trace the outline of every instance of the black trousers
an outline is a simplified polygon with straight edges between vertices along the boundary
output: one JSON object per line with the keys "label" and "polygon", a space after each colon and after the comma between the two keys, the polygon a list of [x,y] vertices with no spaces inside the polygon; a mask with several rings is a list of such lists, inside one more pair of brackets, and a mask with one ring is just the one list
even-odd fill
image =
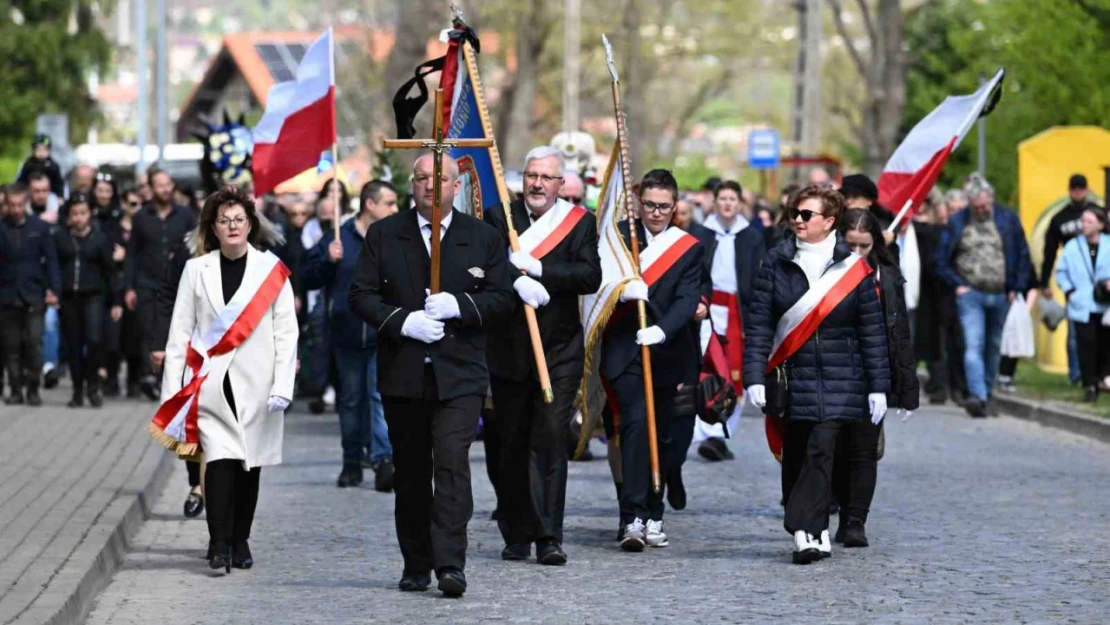
{"label": "black trousers", "polygon": [[148,364],[148,359],[142,352],[142,330],[137,312],[125,308],[122,317],[119,321],[113,321],[109,315],[105,314],[105,368],[111,384],[117,387],[121,365],[127,363],[127,387],[137,387]]}
{"label": "black trousers", "polygon": [[667,458],[668,473],[674,473],[680,471],[686,460],[688,451],[693,439],[696,424],[697,414],[675,416],[670,427],[670,441],[665,451]]}
{"label": "black trousers", "polygon": [[843,520],[856,520],[866,523],[876,485],[878,458],[878,446],[883,424],[875,426],[869,420],[861,419],[843,423],[837,443],[833,471],[833,492],[841,511],[840,515]]}
{"label": "black trousers", "polygon": [[803,530],[815,536],[828,529],[829,523],[828,511],[832,494],[832,474],[837,441],[845,422],[837,420],[807,421],[788,419],[786,425],[787,435],[796,445],[791,451],[796,460],[801,440],[805,440],[805,455],[786,503],[784,526],[787,532],[791,534]]}
{"label": "black trousers", "polygon": [[250,536],[259,493],[260,467],[256,467],[248,471],[244,470],[242,461],[229,459],[213,461],[206,464],[205,494],[206,499],[207,521],[211,542],[218,547],[246,541]]}
{"label": "black trousers", "polygon": [[1091,314],[1087,323],[1074,323],[1079,349],[1079,362],[1083,386],[1088,387],[1097,387],[1100,380],[1110,374],[1110,329],[1101,325],[1102,314]]}
{"label": "black trousers", "polygon": [[467,542],[467,526],[473,512],[469,451],[476,434],[477,421],[482,407],[483,397],[475,395],[439,401],[432,365],[424,365],[424,397],[417,399],[383,395],[383,405],[394,455],[395,524],[406,572],[424,572],[450,567],[465,568]]}
{"label": "black trousers", "polygon": [[43,337],[45,317],[45,308],[40,305],[26,305],[22,303],[11,303],[0,308],[0,351],[3,355],[9,378],[9,382],[13,392],[21,392],[23,388],[32,389],[38,388],[43,365]]}
{"label": "black trousers", "polygon": [[188,481],[190,487],[196,487],[201,485],[201,478],[200,463],[198,462],[186,461]]}
{"label": "black trousers", "polygon": [[552,380],[554,400],[550,405],[544,402],[539,382],[530,378],[520,382],[491,377],[491,386],[497,417],[496,432],[499,438],[498,487],[499,529],[507,545],[551,539],[562,543],[568,461],[567,446],[574,402],[579,384],[579,378],[563,378]]}
{"label": "black trousers", "polygon": [[500,486],[500,444],[498,431],[496,406],[490,407],[488,402],[483,407],[481,414],[483,439],[487,476],[494,490],[497,502],[501,502]]}
{"label": "black trousers", "polygon": [[100,294],[73,294],[62,298],[60,313],[61,328],[66,346],[67,359],[73,386],[74,395],[81,394],[86,383],[90,389],[99,383],[98,369],[103,365],[104,330],[104,318],[106,311],[104,296]]}
{"label": "black trousers", "polygon": [[[611,381],[619,409],[619,426],[622,474],[620,505],[621,524],[628,524],[634,519],[662,521],[664,509],[662,493],[656,494],[652,486],[646,406],[642,369],[637,361],[621,375]],[[675,385],[667,384],[653,388],[661,477],[667,476],[668,452],[670,445],[670,429],[673,422]]]}

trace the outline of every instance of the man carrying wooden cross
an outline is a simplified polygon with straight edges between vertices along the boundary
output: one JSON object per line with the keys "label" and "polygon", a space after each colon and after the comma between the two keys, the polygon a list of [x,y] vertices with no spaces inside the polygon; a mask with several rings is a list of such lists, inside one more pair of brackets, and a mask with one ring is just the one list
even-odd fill
{"label": "man carrying wooden cross", "polygon": [[[350,291],[349,308],[377,328],[379,340],[379,386],[394,453],[396,506],[394,519],[405,567],[398,587],[404,591],[423,591],[429,587],[433,569],[439,580],[439,589],[449,596],[461,596],[467,588],[464,573],[468,525],[473,509],[468,455],[489,381],[486,364],[486,332],[511,313],[514,297],[504,244],[494,227],[450,208],[460,186],[457,163],[449,157],[426,154],[414,163],[412,185],[415,210],[406,210],[373,224],[368,231]],[[441,244],[433,258],[433,238]],[[439,238],[433,236],[434,223],[438,221]],[[437,204],[445,209],[440,217]]]}

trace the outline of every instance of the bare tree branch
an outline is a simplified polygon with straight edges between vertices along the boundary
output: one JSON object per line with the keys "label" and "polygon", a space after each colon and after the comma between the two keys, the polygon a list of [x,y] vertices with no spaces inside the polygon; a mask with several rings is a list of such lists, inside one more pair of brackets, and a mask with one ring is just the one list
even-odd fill
{"label": "bare tree branch", "polygon": [[836,28],[846,48],[853,60],[861,76],[869,83],[870,73],[867,65],[864,61],[855,45],[851,39],[848,32],[842,16],[842,8],[840,0],[829,0],[830,7],[833,13]]}
{"label": "bare tree branch", "polygon": [[875,54],[879,44],[877,32],[876,33],[874,22],[867,5],[866,0],[857,0],[857,4],[864,23],[867,34],[871,43],[871,49],[873,54]]}

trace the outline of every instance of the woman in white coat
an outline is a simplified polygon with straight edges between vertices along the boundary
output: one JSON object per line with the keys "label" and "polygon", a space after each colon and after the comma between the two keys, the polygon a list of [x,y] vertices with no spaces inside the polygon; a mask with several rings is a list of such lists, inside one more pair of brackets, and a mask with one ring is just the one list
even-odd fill
{"label": "woman in white coat", "polygon": [[1103,324],[1103,316],[1110,308],[1104,295],[1110,288],[1110,235],[1105,234],[1106,216],[1102,209],[1092,206],[1081,214],[1081,235],[1073,238],[1065,245],[1056,270],[1057,282],[1067,299],[1068,318],[1073,324],[1078,338],[1080,369],[1083,383],[1086,389],[1085,402],[1097,402],[1100,381],[1110,376],[1110,328]]}
{"label": "woman in white coat", "polygon": [[164,403],[153,424],[177,442],[178,453],[195,453],[197,441],[206,462],[206,494],[210,565],[213,569],[250,568],[253,564],[248,542],[258,495],[260,468],[281,463],[284,413],[293,396],[298,335],[294,298],[288,279],[289,271],[273,254],[255,249],[262,228],[252,198],[235,187],[228,187],[209,197],[201,212],[198,234],[203,254],[187,262],[178,289],[166,350],[162,397]]}

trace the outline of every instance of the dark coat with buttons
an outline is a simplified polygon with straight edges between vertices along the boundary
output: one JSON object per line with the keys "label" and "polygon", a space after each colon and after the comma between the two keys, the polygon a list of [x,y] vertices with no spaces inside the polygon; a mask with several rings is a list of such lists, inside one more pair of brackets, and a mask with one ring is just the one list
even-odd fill
{"label": "dark coat with buttons", "polygon": [[[869,418],[868,393],[889,393],[891,376],[884,316],[873,274],[866,277],[826,318],[800,349],[786,361],[787,385],[787,419],[815,421],[859,419]],[[745,326],[744,380],[747,385],[766,384],[766,370],[779,320],[811,287],[803,270],[794,260],[797,249],[796,237],[788,236],[783,242],[770,251],[765,259],[751,296]],[[838,263],[848,258],[851,252],[842,235],[838,234],[832,263]]]}
{"label": "dark coat with buttons", "polygon": [[26,215],[23,226],[15,226],[8,219],[0,220],[0,305],[23,304],[39,309],[44,308],[46,291],[50,290],[56,295],[60,295],[61,281],[60,268],[54,239],[51,235],[50,226],[36,216]]}

